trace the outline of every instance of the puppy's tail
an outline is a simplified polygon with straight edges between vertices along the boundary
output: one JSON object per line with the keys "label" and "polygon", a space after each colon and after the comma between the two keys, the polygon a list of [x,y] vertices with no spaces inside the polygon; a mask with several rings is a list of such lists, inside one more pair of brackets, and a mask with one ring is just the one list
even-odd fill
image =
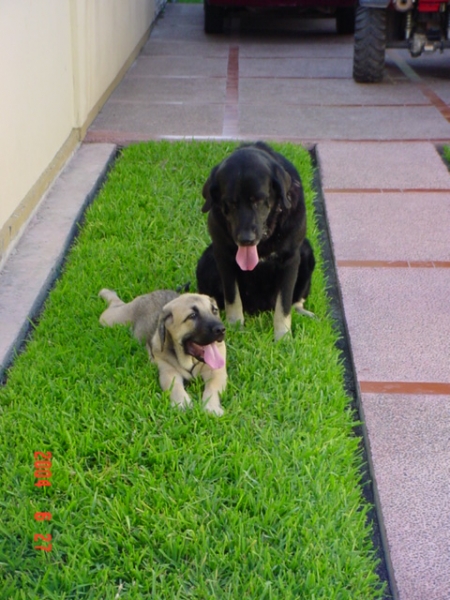
{"label": "puppy's tail", "polygon": [[116,323],[122,322],[120,317],[121,313],[120,307],[124,306],[124,302],[120,299],[115,291],[104,288],[100,291],[98,295],[102,298],[108,302],[109,306],[102,314],[99,319],[101,324],[105,326],[110,326]]}
{"label": "puppy's tail", "polygon": [[98,296],[102,298],[107,301],[110,306],[118,305],[123,304],[123,302],[118,296],[116,292],[112,290],[104,288],[105,289],[100,290]]}

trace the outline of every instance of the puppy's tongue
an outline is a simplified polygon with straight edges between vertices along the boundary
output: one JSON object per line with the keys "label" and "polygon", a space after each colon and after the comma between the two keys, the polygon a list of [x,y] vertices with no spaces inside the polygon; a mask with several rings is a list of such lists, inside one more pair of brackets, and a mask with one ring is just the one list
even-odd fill
{"label": "puppy's tongue", "polygon": [[245,271],[250,271],[254,269],[257,265],[259,261],[259,258],[256,244],[251,246],[238,246],[238,250],[236,256],[236,261],[241,269]]}
{"label": "puppy's tongue", "polygon": [[219,351],[218,346],[214,343],[204,346],[204,354],[203,358],[206,364],[213,369],[218,369],[224,366],[225,362]]}

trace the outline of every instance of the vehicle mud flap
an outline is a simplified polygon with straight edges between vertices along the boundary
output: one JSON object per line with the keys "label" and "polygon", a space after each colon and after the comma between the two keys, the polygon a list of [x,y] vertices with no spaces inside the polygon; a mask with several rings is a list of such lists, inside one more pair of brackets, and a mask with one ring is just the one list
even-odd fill
{"label": "vehicle mud flap", "polygon": [[355,29],[355,7],[339,7],[336,11],[336,25],[337,33],[341,35],[353,34]]}
{"label": "vehicle mud flap", "polygon": [[207,1],[209,0],[204,0],[204,29],[205,33],[210,34],[223,33],[224,28],[225,10],[222,6],[212,5]]}

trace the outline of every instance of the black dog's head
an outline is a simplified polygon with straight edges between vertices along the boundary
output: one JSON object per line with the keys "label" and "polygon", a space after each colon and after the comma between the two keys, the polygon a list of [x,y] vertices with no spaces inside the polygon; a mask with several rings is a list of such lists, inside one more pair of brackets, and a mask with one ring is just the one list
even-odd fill
{"label": "black dog's head", "polygon": [[204,203],[202,212],[218,211],[225,219],[229,234],[238,248],[236,259],[242,270],[252,270],[258,262],[257,244],[266,236],[272,234],[268,229],[268,223],[273,212],[280,212],[290,208],[289,190],[292,182],[291,177],[275,157],[257,146],[245,146],[238,149],[212,170],[203,188]]}

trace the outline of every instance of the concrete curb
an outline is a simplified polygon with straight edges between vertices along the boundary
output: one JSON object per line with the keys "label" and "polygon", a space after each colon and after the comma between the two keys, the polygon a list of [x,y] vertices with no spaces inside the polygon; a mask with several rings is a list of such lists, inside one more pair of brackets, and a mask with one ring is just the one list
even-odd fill
{"label": "concrete curb", "polygon": [[55,182],[31,220],[16,247],[7,260],[0,274],[0,381],[4,379],[8,368],[25,340],[31,325],[31,321],[37,317],[52,286],[58,276],[68,250],[78,230],[78,225],[87,207],[95,196],[116,156],[117,148],[116,144],[90,144],[81,145]]}

